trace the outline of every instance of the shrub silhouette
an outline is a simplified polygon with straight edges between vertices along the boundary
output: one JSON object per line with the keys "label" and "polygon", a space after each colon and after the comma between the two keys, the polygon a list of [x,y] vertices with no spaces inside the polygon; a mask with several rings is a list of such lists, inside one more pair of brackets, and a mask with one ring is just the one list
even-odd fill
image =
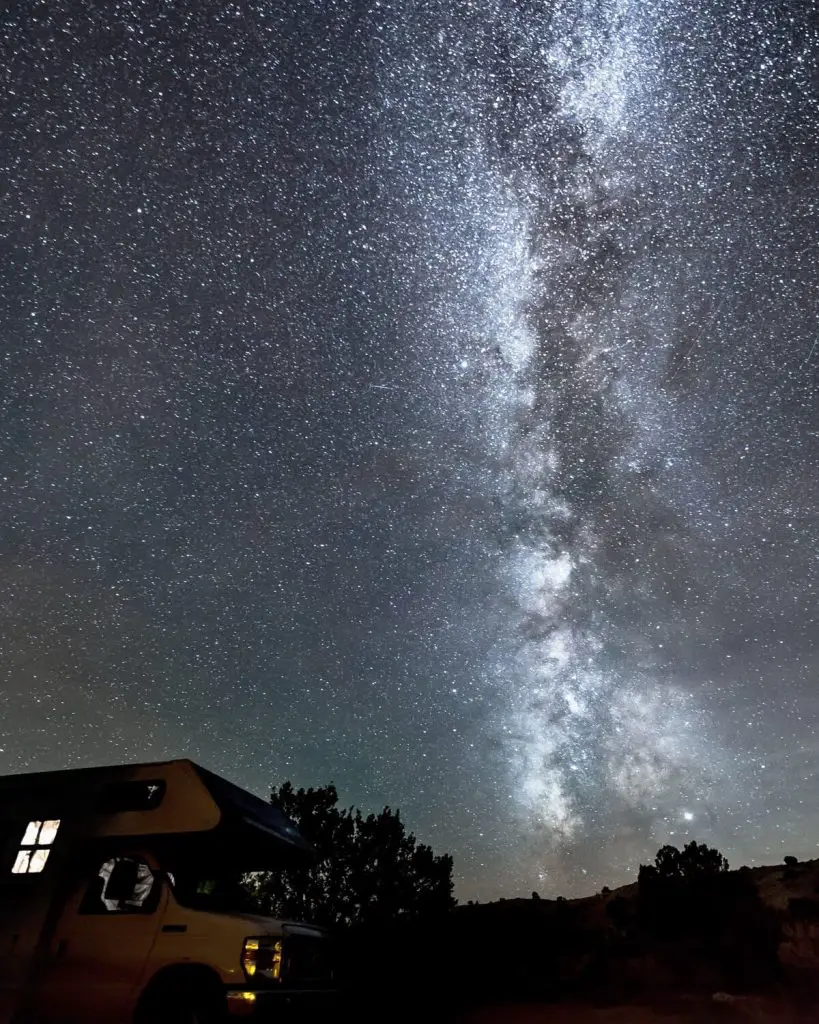
{"label": "shrub silhouette", "polygon": [[656,856],[654,865],[641,865],[638,878],[638,913],[641,924],[651,934],[664,941],[686,942],[691,949],[697,949],[702,960],[719,968],[726,983],[742,987],[750,987],[772,980],[778,969],[778,948],[781,930],[777,914],[763,903],[749,871],[729,873],[727,861],[720,851],[691,841],[682,851],[670,846],[663,847]]}

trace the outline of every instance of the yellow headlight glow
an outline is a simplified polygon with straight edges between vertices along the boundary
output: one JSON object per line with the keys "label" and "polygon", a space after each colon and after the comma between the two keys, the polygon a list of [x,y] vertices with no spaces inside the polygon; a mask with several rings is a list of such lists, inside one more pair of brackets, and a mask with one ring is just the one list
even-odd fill
{"label": "yellow headlight glow", "polygon": [[245,939],[242,956],[242,966],[248,979],[258,976],[268,980],[278,981],[281,975],[282,961],[282,940],[264,936],[262,937],[250,937]]}
{"label": "yellow headlight glow", "polygon": [[256,993],[247,991],[229,991],[227,995],[228,1011],[232,1017],[251,1017],[255,1011],[256,1001]]}

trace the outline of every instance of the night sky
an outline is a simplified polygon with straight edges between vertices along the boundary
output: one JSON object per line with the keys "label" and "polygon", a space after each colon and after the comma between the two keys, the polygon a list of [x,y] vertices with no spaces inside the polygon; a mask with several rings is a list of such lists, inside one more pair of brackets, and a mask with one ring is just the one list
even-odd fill
{"label": "night sky", "polygon": [[35,0],[7,5],[0,19],[0,325],[0,649],[2,653],[0,772],[189,756],[263,795],[280,780],[337,785],[343,800],[370,810],[397,805],[420,838],[454,855],[460,897],[576,894],[627,881],[661,844],[694,838],[718,846],[734,865],[816,855],[819,841],[819,520],[819,35],[815,5],[777,0],[126,0]]}

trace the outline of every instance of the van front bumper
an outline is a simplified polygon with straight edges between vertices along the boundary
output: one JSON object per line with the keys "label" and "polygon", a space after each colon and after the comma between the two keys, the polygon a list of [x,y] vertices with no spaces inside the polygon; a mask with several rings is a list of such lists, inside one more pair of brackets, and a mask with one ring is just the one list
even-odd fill
{"label": "van front bumper", "polygon": [[297,1016],[300,1021],[319,1020],[338,1007],[339,993],[325,989],[278,989],[234,989],[227,992],[227,1009],[230,1017],[257,1020],[273,1019],[286,1021]]}

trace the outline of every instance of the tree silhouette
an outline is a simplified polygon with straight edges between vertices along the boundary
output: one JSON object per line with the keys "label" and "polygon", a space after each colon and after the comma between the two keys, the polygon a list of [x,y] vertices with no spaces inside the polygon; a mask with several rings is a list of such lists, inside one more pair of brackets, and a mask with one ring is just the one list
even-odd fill
{"label": "tree silhouette", "polygon": [[641,886],[650,885],[654,880],[663,881],[691,881],[701,878],[708,878],[728,871],[729,867],[727,860],[718,850],[693,841],[685,845],[682,851],[673,846],[667,845],[661,848],[656,855],[654,865],[640,865],[638,881]]}
{"label": "tree silhouette", "polygon": [[254,885],[257,894],[274,915],[299,920],[306,920],[332,927],[411,920],[442,913],[454,906],[451,856],[436,856],[429,846],[418,843],[414,835],[408,833],[399,813],[386,806],[380,813],[364,816],[358,808],[339,808],[336,787],[332,786],[296,790],[289,781],[273,791],[270,800],[298,825],[300,832],[316,849],[315,861],[257,875]]}

